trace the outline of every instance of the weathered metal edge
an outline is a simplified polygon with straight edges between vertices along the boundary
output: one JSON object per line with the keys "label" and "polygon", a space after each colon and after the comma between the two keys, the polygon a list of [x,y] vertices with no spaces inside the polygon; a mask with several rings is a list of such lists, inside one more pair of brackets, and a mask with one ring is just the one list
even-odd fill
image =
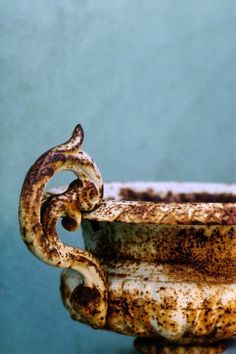
{"label": "weathered metal edge", "polygon": [[[126,183],[115,182],[104,184],[104,201],[96,208],[92,212],[83,212],[82,219],[108,222],[143,223],[152,223],[163,225],[236,225],[236,203],[205,203],[207,202],[183,203],[174,202],[166,203],[161,203],[137,201],[128,201],[120,200],[121,196],[120,191],[125,188],[129,188],[136,192],[141,192],[151,190],[164,196],[169,192],[178,193],[226,193],[236,194],[236,184],[228,185],[224,184],[208,183],[168,182],[130,182]],[[66,187],[60,187],[49,190],[48,194],[54,194],[61,193]]]}

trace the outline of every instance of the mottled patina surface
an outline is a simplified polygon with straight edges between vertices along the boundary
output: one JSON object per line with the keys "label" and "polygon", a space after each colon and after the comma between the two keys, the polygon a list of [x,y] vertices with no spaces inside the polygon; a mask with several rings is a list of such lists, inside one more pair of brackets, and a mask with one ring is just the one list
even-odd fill
{"label": "mottled patina surface", "polygon": [[[81,145],[83,141],[83,130],[79,124],[75,129],[71,137],[67,142],[56,147],[43,154],[34,164],[29,171],[25,179],[20,198],[19,215],[21,232],[24,242],[31,252],[41,260],[51,265],[63,268],[68,268],[76,270],[81,276],[83,280],[83,286],[87,294],[93,293],[93,308],[82,304],[79,311],[83,320],[93,326],[98,328],[104,326],[107,310],[107,286],[105,274],[97,258],[89,252],[68,245],[63,243],[58,236],[56,228],[57,221],[61,216],[63,225],[69,230],[74,230],[80,225],[82,212],[85,211],[93,210],[102,199],[103,195],[103,182],[99,171],[92,159],[86,153],[81,150]],[[48,181],[52,178],[54,174],[63,170],[73,171],[78,178],[67,188],[57,195],[52,195],[48,196],[44,194],[45,187]]]}
{"label": "mottled patina surface", "polygon": [[[163,337],[172,342],[185,343],[201,343],[215,341],[235,335],[236,330],[236,206],[233,202],[235,186],[181,184],[156,184],[148,183],[134,184],[132,196],[144,194],[146,199],[151,188],[153,197],[158,193],[154,191],[159,189],[162,202],[123,200],[124,184],[105,184],[105,200],[93,211],[84,213],[82,224],[86,248],[100,259],[108,280],[108,314],[105,328],[125,334],[144,337],[149,336]],[[213,202],[196,202],[195,193],[214,200],[216,195],[225,203]],[[164,198],[171,195],[176,197],[179,202],[175,200],[164,202]],[[195,202],[181,202],[187,196],[193,198]],[[71,275],[67,274],[64,279],[69,279]],[[201,191],[209,189],[210,193]],[[131,183],[129,189],[133,188]],[[217,349],[211,348],[213,352]]]}
{"label": "mottled patina surface", "polygon": [[[171,342],[184,343],[208,343],[236,335],[236,185],[176,183],[115,183],[105,184],[105,194],[103,194],[103,182],[99,171],[92,159],[81,150],[83,135],[82,127],[78,125],[69,141],[50,150],[40,157],[28,172],[21,193],[19,212],[22,236],[29,250],[46,263],[66,269],[61,277],[61,290],[63,302],[73,318],[97,328],[103,328],[129,335],[163,338]],[[69,246],[61,242],[56,230],[56,222],[61,217],[64,228],[74,230],[82,223],[86,251]],[[68,186],[45,192],[45,186],[54,173],[66,169],[74,172],[78,178]],[[137,342],[137,347],[144,352],[149,349],[141,342]]]}

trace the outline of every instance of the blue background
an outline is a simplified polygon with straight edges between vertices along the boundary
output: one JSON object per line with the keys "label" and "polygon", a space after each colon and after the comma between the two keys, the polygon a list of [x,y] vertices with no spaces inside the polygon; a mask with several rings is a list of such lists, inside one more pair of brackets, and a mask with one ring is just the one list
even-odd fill
{"label": "blue background", "polygon": [[[71,320],[61,303],[58,287],[59,270],[43,265],[28,252],[20,239],[17,216],[18,199],[24,176],[30,166],[39,155],[49,148],[66,140],[77,123],[82,123],[85,131],[84,149],[93,157],[106,181],[124,180],[163,180],[236,182],[236,122],[235,118],[236,70],[235,50],[236,42],[236,2],[228,0],[220,1],[214,0],[178,1],[164,0],[94,1],[72,0],[22,1],[0,0],[1,66],[1,125],[0,129],[1,165],[1,199],[2,209],[0,217],[1,229],[1,293],[0,353],[44,354],[85,353],[132,353],[132,339],[103,331],[95,331]],[[68,182],[72,177],[64,172],[54,183]],[[64,235],[75,244],[81,244],[78,235]]]}

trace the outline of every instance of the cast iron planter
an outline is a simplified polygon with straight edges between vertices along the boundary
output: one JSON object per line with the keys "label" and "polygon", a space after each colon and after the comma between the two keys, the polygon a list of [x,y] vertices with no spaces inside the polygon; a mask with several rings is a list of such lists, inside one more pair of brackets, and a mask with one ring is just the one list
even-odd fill
{"label": "cast iron planter", "polygon": [[[21,232],[25,243],[31,252],[44,262],[64,269],[61,280],[61,290],[64,303],[73,318],[97,328],[102,328],[129,335],[147,338],[164,338],[171,342],[184,344],[195,343],[209,343],[234,336],[236,332],[236,185],[183,183],[112,183],[103,185],[100,173],[92,159],[80,149],[83,139],[83,129],[78,125],[69,141],[50,150],[40,157],[28,172],[21,192],[19,212]],[[82,224],[85,247],[85,251],[62,243],[56,231],[56,222],[61,216],[64,228],[74,230]],[[77,175],[77,179],[67,188],[59,188],[45,193],[45,186],[55,173],[63,170],[71,170]],[[145,344],[141,343],[135,346],[145,353]]]}

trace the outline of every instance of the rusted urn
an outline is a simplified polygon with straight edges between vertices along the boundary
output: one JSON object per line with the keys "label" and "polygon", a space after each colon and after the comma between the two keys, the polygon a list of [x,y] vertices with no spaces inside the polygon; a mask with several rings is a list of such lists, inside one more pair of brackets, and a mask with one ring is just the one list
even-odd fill
{"label": "rusted urn", "polygon": [[[208,343],[224,339],[236,335],[236,185],[187,183],[156,183],[152,182],[118,183],[103,183],[100,172],[91,158],[81,150],[83,131],[80,125],[75,128],[71,140],[50,150],[41,156],[30,169],[25,179],[20,198],[19,215],[21,232],[24,242],[32,253],[44,262],[64,269],[61,279],[61,291],[63,300],[73,319],[86,323],[95,328],[102,328],[132,336],[162,338],[174,343]],[[85,250],[73,247],[63,243],[57,233],[56,226],[58,218],[62,218],[62,225],[72,232],[81,225],[85,244]],[[45,193],[46,183],[60,170],[74,171],[77,179],[65,188],[57,188]]]}

